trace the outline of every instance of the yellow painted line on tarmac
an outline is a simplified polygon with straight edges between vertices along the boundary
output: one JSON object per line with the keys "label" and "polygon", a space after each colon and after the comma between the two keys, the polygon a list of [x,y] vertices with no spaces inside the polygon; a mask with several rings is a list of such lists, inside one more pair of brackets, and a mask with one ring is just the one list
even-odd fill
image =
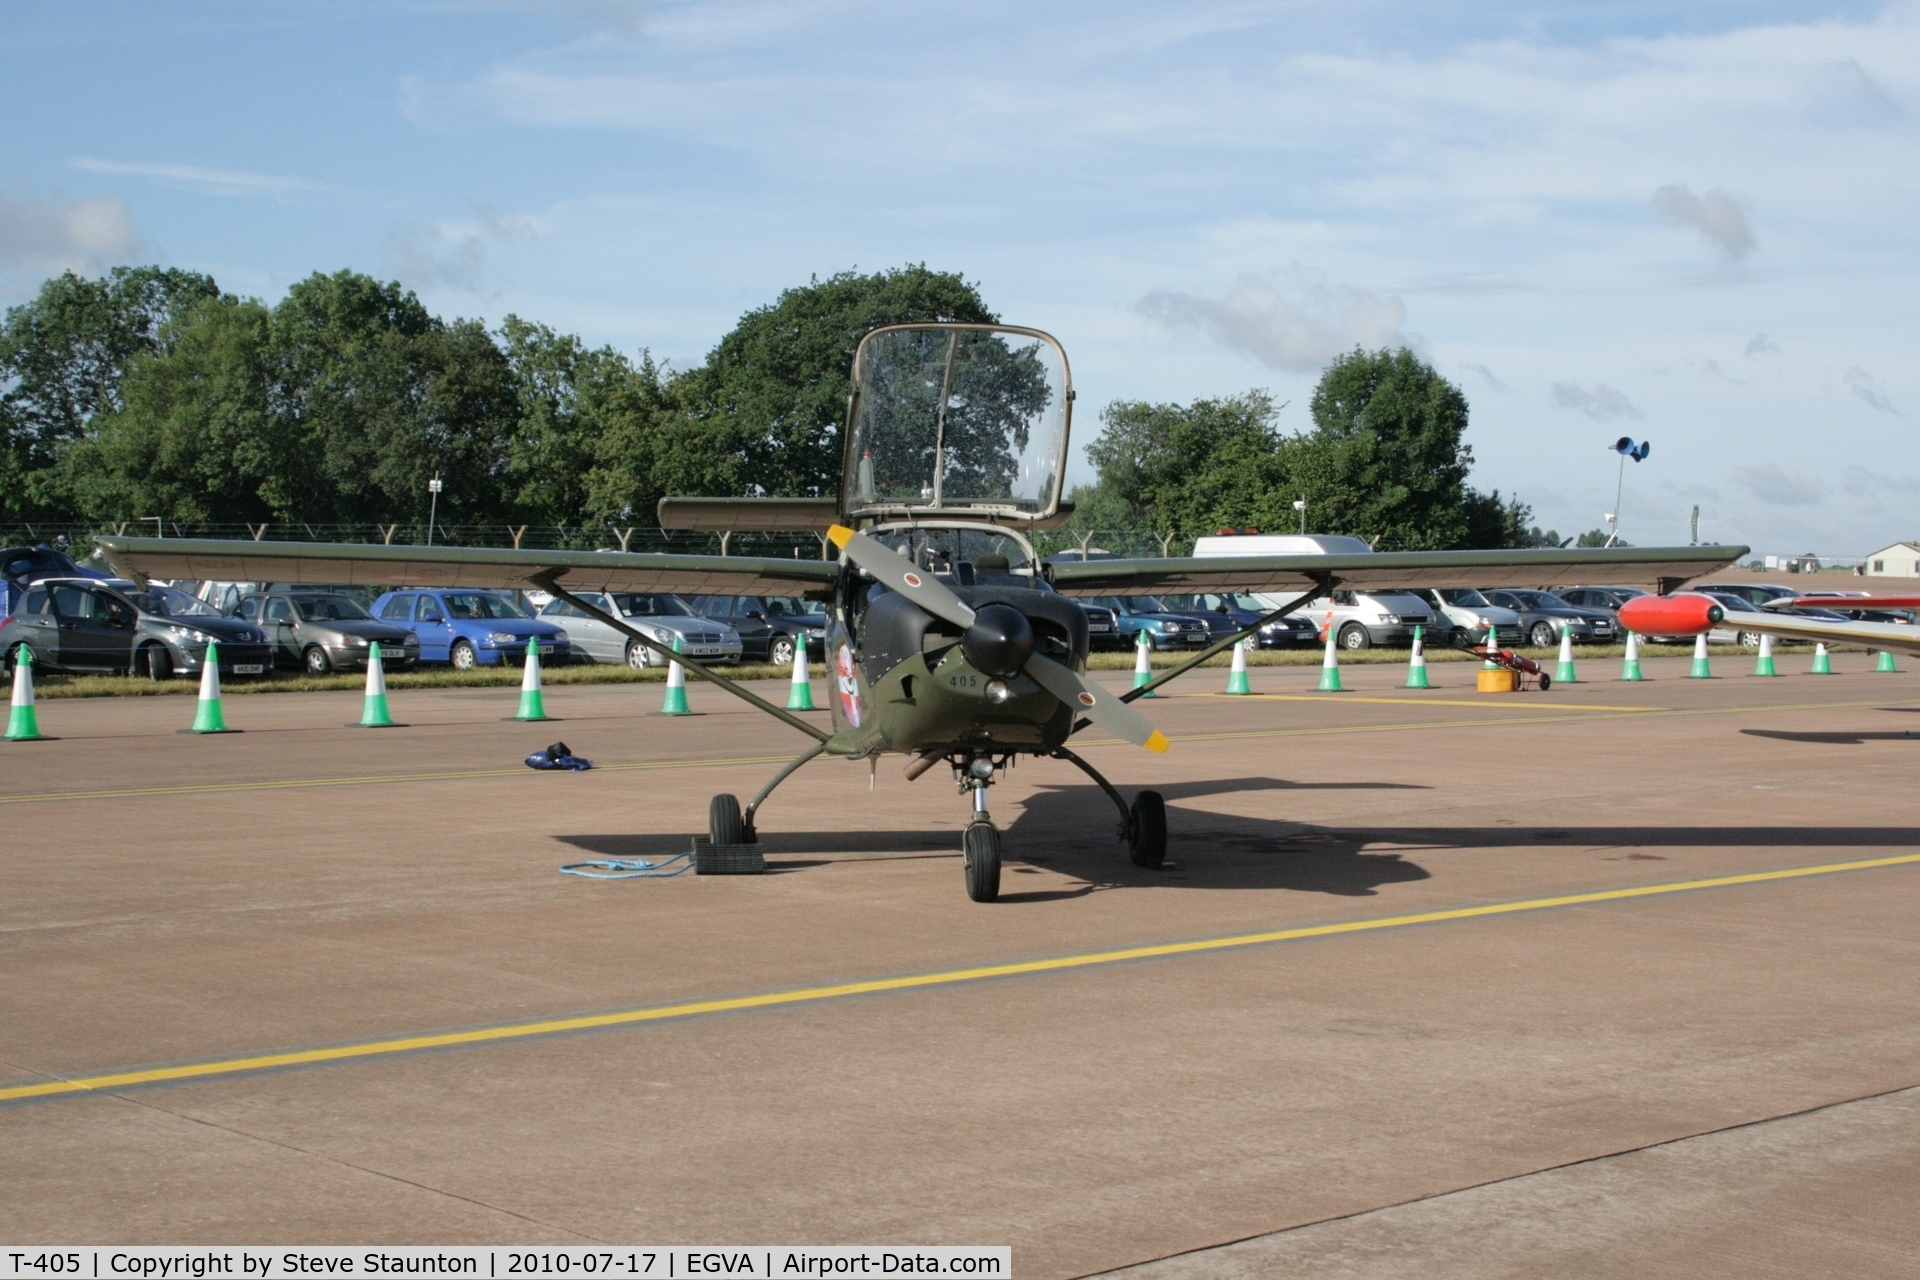
{"label": "yellow painted line on tarmac", "polygon": [[1274,701],[1289,701],[1331,703],[1364,703],[1409,706],[1453,706],[1505,711],[1569,710],[1632,713],[1650,713],[1669,709],[1657,707],[1612,706],[1601,704],[1553,703],[1550,708],[1522,701],[1512,701],[1449,699],[1431,699],[1411,697],[1377,697],[1325,694],[1303,694],[1293,695],[1257,692],[1233,695],[1222,692],[1175,695],[1180,697],[1237,698],[1253,698]]}
{"label": "yellow painted line on tarmac", "polygon": [[1196,940],[1158,944],[706,1000],[455,1031],[437,1032],[318,1048],[213,1059],[151,1068],[121,1070],[0,1087],[0,1103],[160,1083],[198,1080],[280,1068],[386,1057],[424,1050],[520,1041],[562,1034],[685,1019],[705,1015],[801,1005],[883,993],[964,985],[1004,978],[1102,967],[1134,961],[1223,952],[1276,943],[1638,899],[1702,890],[1784,881],[1920,863],[1920,852],[1876,858],[1568,894]]}

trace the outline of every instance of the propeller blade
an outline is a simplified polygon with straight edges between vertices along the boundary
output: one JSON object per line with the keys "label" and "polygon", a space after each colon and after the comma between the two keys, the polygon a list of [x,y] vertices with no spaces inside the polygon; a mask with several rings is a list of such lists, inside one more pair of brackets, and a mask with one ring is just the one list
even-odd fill
{"label": "propeller blade", "polygon": [[828,530],[828,536],[844,555],[890,588],[906,596],[926,611],[965,629],[972,624],[976,613],[931,573],[920,569],[908,558],[873,537],[835,524]]}
{"label": "propeller blade", "polygon": [[1095,724],[1138,746],[1160,753],[1167,752],[1169,741],[1146,718],[1116,696],[1078,675],[1069,668],[1036,653],[1028,659],[1024,672],[1056,697]]}

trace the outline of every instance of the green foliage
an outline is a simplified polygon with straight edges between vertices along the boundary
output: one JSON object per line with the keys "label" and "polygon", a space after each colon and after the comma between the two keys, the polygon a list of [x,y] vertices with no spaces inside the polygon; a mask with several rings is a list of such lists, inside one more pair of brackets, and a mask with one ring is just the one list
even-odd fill
{"label": "green foliage", "polygon": [[1221,527],[1289,531],[1297,528],[1296,499],[1306,499],[1310,529],[1359,536],[1385,549],[1530,546],[1529,507],[1467,486],[1472,450],[1463,441],[1469,406],[1460,391],[1406,349],[1342,355],[1325,372],[1312,399],[1313,432],[1285,435],[1277,427],[1278,410],[1265,392],[1181,405],[1115,402],[1102,414],[1103,433],[1087,448],[1100,482],[1084,494],[1088,511],[1075,513],[1074,525],[1105,517],[1115,523],[1092,527],[1202,533]]}
{"label": "green foliage", "polygon": [[[1610,535],[1607,530],[1597,528],[1580,534],[1575,545],[1581,548],[1601,548],[1606,546]],[[1616,540],[1612,545],[1622,547],[1633,545],[1623,540]]]}

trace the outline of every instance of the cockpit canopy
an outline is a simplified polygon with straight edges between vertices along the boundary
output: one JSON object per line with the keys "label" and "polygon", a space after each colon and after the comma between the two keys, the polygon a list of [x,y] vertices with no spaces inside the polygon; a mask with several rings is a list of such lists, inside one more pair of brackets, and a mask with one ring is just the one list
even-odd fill
{"label": "cockpit canopy", "polygon": [[1045,520],[1057,510],[1066,457],[1072,393],[1066,354],[1054,338],[1037,330],[986,325],[916,324],[880,328],[864,336],[855,354],[841,509],[848,516],[944,515],[1021,522]]}

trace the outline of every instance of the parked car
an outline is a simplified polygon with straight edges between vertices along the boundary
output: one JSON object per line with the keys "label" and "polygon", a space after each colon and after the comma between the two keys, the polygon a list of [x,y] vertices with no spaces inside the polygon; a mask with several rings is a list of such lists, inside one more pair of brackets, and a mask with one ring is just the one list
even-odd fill
{"label": "parked car", "polygon": [[107,580],[115,576],[110,573],[96,573],[82,567],[63,551],[42,544],[37,546],[17,546],[0,550],[0,616],[12,613],[19,604],[23,593],[33,582],[50,578],[66,578]]}
{"label": "parked car", "polygon": [[1075,600],[1087,617],[1090,650],[1125,648],[1128,642],[1126,636],[1119,628],[1116,614],[1114,610],[1089,600]]}
{"label": "parked car", "polygon": [[1603,611],[1614,617],[1617,627],[1619,609],[1629,600],[1649,593],[1640,588],[1621,586],[1580,586],[1560,589],[1553,593],[1566,603],[1579,608]]}
{"label": "parked car", "polygon": [[265,634],[251,624],[219,615],[207,604],[184,592],[155,583],[144,589],[124,579],[47,578],[27,586],[16,611],[0,621],[0,647],[10,671],[23,645],[31,648],[35,666],[70,672],[132,672],[163,680],[175,675],[199,675],[209,643],[217,642],[221,675],[261,675],[270,669],[271,657]]}
{"label": "parked car", "polygon": [[1113,611],[1117,631],[1126,647],[1137,646],[1139,635],[1146,634],[1153,649],[1205,647],[1211,640],[1211,632],[1207,622],[1200,616],[1175,611],[1155,597],[1137,595],[1120,597],[1098,597],[1086,602]]}
{"label": "parked car", "polygon": [[1523,639],[1535,647],[1544,648],[1557,645],[1563,628],[1570,633],[1575,643],[1613,643],[1621,635],[1615,616],[1603,610],[1575,607],[1557,596],[1541,590],[1500,589],[1480,593],[1494,605],[1512,610],[1518,616],[1521,635],[1508,638],[1517,641]]}
{"label": "parked car", "polygon": [[716,595],[694,597],[688,602],[695,613],[731,628],[738,636],[743,647],[743,660],[767,662],[784,667],[792,662],[796,644],[805,643],[810,659],[825,660],[826,605],[796,597],[765,597]]}
{"label": "parked car", "polygon": [[1452,634],[1444,639],[1481,645],[1486,639],[1490,628],[1511,639],[1520,635],[1520,618],[1513,610],[1494,605],[1479,592],[1470,588],[1425,589],[1407,592],[1425,602],[1445,619]]}
{"label": "parked car", "polygon": [[420,662],[447,662],[458,670],[524,660],[530,639],[536,643],[541,659],[564,663],[572,656],[568,632],[552,623],[530,617],[508,592],[439,589],[392,591],[379,596],[371,612],[375,618],[409,629],[418,639]]}
{"label": "parked car", "polygon": [[[1245,630],[1285,602],[1266,604],[1263,597],[1250,593],[1203,594],[1160,597],[1170,607],[1208,620],[1213,638]],[[1319,629],[1309,620],[1298,612],[1265,624],[1254,638],[1256,648],[1310,647],[1319,643]]]}
{"label": "parked car", "polygon": [[[667,593],[607,592],[578,592],[579,597],[660,643],[670,647],[677,635],[683,653],[691,658],[724,663],[741,662],[744,642],[731,627],[697,615],[683,599]],[[575,654],[597,663],[623,664],[638,668],[665,664],[665,659],[645,645],[560,598],[551,598],[541,609],[539,616],[565,627]]]}
{"label": "parked car", "polygon": [[1740,615],[1756,615],[1763,612],[1742,596],[1715,590],[1691,589],[1677,594],[1693,596],[1705,596],[1721,606],[1723,611],[1723,620],[1706,633],[1709,644],[1737,644],[1757,649],[1761,637],[1759,632],[1741,630]]}
{"label": "parked car", "polygon": [[[1339,590],[1330,597],[1320,596],[1303,606],[1299,613],[1324,634],[1329,625],[1341,648],[1357,651],[1375,646],[1410,646],[1416,625],[1430,633],[1445,620],[1424,600],[1402,592]],[[1261,599],[1277,598],[1262,592]]]}
{"label": "parked car", "polygon": [[301,668],[315,676],[337,670],[364,670],[369,663],[372,643],[381,644],[383,669],[402,670],[417,664],[421,650],[415,634],[401,624],[376,621],[355,598],[335,593],[295,590],[245,594],[234,603],[231,615],[260,626],[268,638],[275,664]]}
{"label": "parked car", "polygon": [[[1740,598],[1757,608],[1765,609],[1771,601],[1784,598],[1796,598],[1810,594],[1791,587],[1771,584],[1729,583],[1706,583],[1687,588],[1692,592],[1732,595]],[[1838,611],[1825,609],[1793,609],[1793,615],[1831,620],[1843,620],[1848,616]]]}

